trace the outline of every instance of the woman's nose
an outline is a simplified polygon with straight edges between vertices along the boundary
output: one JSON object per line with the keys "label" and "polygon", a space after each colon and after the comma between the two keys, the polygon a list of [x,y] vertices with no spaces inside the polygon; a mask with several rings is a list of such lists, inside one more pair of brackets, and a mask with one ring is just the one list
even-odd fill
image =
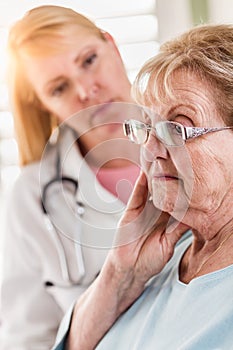
{"label": "woman's nose", "polygon": [[90,101],[96,99],[98,93],[98,89],[97,85],[94,84],[90,85],[86,85],[81,83],[77,83],[76,86],[76,92],[81,102],[85,102]]}
{"label": "woman's nose", "polygon": [[148,139],[146,143],[142,146],[141,155],[144,161],[148,162],[152,162],[157,159],[160,158],[166,159],[168,157],[168,153],[167,149],[164,144],[160,141],[158,139],[154,134],[150,134]]}

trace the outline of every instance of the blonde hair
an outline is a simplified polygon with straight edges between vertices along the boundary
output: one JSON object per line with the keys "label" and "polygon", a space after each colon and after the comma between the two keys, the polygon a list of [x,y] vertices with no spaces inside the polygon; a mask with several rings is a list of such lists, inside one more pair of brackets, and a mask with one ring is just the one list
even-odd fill
{"label": "blonde hair", "polygon": [[41,104],[32,87],[26,78],[24,62],[25,57],[36,57],[40,55],[48,55],[58,53],[67,49],[71,45],[75,45],[75,38],[81,29],[91,34],[98,36],[104,40],[103,33],[94,23],[84,16],[68,8],[57,6],[49,6],[44,5],[33,9],[26,13],[24,17],[13,25],[10,30],[8,40],[8,51],[9,93],[13,111],[15,129],[19,152],[20,164],[25,165],[34,161],[40,160],[42,153],[56,123],[55,118],[48,112],[43,109]]}
{"label": "blonde hair", "polygon": [[209,24],[195,27],[178,37],[163,44],[160,49],[158,55],[150,59],[142,68],[137,76],[132,89],[135,99],[140,103],[152,106],[154,101],[162,101],[165,95],[173,96],[172,89],[172,76],[176,70],[181,70],[185,73],[192,72],[207,82],[213,90],[213,97],[217,93],[218,97],[215,100],[216,105],[226,125],[233,125],[233,26],[225,24],[217,25]]}

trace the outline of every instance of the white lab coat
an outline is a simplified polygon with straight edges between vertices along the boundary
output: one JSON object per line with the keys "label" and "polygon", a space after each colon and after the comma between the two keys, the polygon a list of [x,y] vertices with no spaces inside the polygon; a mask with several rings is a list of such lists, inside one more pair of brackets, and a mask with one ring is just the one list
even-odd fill
{"label": "white lab coat", "polygon": [[[1,311],[0,350],[49,350],[53,345],[59,324],[65,312],[69,307],[96,277],[102,266],[113,237],[117,223],[124,209],[124,204],[107,191],[95,180],[95,176],[83,159],[77,147],[71,147],[75,140],[72,131],[66,128],[59,140],[62,162],[62,173],[67,176],[78,179],[79,188],[76,194],[76,201],[83,203],[84,212],[81,218],[73,222],[72,210],[75,210],[75,200],[71,197],[71,205],[69,200],[61,203],[58,199],[52,201],[58,227],[64,233],[59,235],[65,249],[70,276],[75,280],[79,279],[80,273],[77,261],[73,239],[81,238],[84,245],[82,249],[85,268],[85,275],[80,285],[69,285],[62,276],[58,250],[56,245],[57,237],[46,226],[46,222],[41,205],[41,192],[45,184],[55,176],[56,172],[55,167],[57,151],[55,146],[51,146],[42,162],[32,164],[23,168],[21,173],[14,186],[8,205],[4,244],[3,270],[1,286]],[[68,209],[67,230],[59,225],[65,222]],[[73,233],[71,225],[75,226],[75,236],[71,237]]]}

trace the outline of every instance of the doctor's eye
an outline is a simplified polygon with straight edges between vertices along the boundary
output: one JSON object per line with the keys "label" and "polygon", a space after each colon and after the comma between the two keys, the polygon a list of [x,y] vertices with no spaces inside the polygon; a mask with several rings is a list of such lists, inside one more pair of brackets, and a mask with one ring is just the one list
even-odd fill
{"label": "doctor's eye", "polygon": [[84,69],[85,68],[92,65],[95,61],[97,57],[97,54],[95,53],[90,55],[84,60],[83,65]]}
{"label": "doctor's eye", "polygon": [[65,83],[65,82],[61,84],[56,87],[52,90],[52,96],[57,97],[61,96],[65,91],[68,87],[68,83]]}

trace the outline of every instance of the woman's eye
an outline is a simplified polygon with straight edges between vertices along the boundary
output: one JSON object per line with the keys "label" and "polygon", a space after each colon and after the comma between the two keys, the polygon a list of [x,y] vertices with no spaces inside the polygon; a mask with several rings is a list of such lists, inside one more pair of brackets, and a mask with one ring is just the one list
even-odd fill
{"label": "woman's eye", "polygon": [[92,65],[97,57],[97,53],[96,55],[95,53],[91,55],[87,57],[88,58],[84,60],[83,64],[84,68],[89,66]]}
{"label": "woman's eye", "polygon": [[175,129],[177,133],[182,135],[182,127],[179,125],[175,125]]}
{"label": "woman's eye", "polygon": [[59,97],[66,89],[68,85],[67,83],[63,83],[61,84],[52,90],[52,96],[54,96]]}

